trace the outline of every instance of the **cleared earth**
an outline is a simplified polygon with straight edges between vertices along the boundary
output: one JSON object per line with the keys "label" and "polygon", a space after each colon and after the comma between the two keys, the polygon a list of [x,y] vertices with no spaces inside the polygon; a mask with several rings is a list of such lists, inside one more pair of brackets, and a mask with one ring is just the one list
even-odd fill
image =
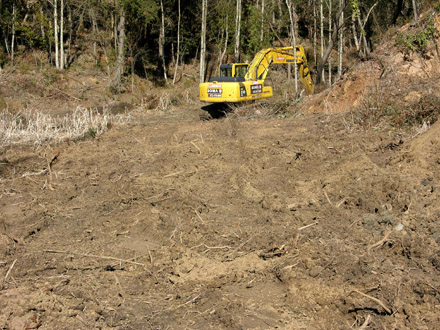
{"label": "cleared earth", "polygon": [[0,151],[0,323],[1,329],[88,329],[93,328],[156,329],[435,329],[440,323],[440,181],[440,127],[437,123],[422,135],[408,136],[382,130],[366,131],[350,124],[340,115],[311,115],[287,119],[266,119],[246,120],[231,117],[202,123],[195,111],[182,111],[165,114],[140,115],[132,126],[112,129],[97,140],[70,142],[47,149],[28,147],[7,148]]}

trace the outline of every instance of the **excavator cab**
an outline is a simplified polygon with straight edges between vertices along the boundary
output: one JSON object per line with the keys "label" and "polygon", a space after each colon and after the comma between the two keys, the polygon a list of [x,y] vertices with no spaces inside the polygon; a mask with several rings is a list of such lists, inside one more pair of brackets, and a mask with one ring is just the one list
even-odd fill
{"label": "excavator cab", "polygon": [[221,64],[220,67],[220,77],[243,77],[246,75],[248,68],[248,64],[246,63],[234,63],[232,64]]}
{"label": "excavator cab", "polygon": [[241,82],[245,81],[245,76],[247,72],[249,64],[245,63],[234,63],[232,64],[221,64],[220,67],[220,76],[218,77],[214,77],[210,78],[209,82]]}

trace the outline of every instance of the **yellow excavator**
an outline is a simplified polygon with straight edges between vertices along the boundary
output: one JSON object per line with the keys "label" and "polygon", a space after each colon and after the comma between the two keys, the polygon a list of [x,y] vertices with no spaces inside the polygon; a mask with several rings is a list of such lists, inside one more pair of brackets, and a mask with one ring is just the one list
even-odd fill
{"label": "yellow excavator", "polygon": [[313,94],[314,88],[307,62],[306,54],[302,46],[297,46],[295,55],[293,47],[284,47],[263,49],[257,53],[250,64],[243,63],[225,64],[220,64],[220,77],[216,77],[212,78],[207,82],[200,84],[200,100],[204,102],[213,103],[236,103],[257,100],[265,98],[269,98],[273,96],[273,90],[271,86],[265,86],[265,80],[272,64],[281,64],[296,63],[299,69],[299,75],[305,88],[309,93]]}

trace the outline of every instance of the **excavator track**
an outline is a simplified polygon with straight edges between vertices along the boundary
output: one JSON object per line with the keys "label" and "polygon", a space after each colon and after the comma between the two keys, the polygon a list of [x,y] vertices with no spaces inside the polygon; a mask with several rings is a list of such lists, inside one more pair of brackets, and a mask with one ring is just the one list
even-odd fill
{"label": "excavator track", "polygon": [[199,113],[199,118],[204,121],[226,117],[228,113],[231,113],[234,109],[235,108],[234,104],[228,103],[213,103],[204,106],[200,108]]}
{"label": "excavator track", "polygon": [[263,104],[267,103],[263,100],[259,100],[255,101],[240,102],[230,103],[217,103],[209,104],[204,106],[199,109],[199,119],[206,121],[214,119],[220,119],[226,117],[230,114],[232,115],[236,110],[244,111],[250,107],[254,107],[258,104]]}

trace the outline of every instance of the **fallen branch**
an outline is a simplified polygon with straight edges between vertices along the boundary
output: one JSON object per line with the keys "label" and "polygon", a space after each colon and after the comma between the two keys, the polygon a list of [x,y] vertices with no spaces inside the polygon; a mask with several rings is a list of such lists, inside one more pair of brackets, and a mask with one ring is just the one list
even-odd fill
{"label": "fallen branch", "polygon": [[379,241],[373,244],[368,247],[368,252],[370,252],[370,250],[381,246],[388,240],[393,230],[391,229],[389,229],[385,234],[383,238]]}
{"label": "fallen branch", "polygon": [[387,313],[387,314],[391,315],[392,313],[392,311],[388,308],[387,308],[383,302],[376,298],[359,291],[360,290],[353,289],[352,292],[358,293],[358,294],[371,300],[375,302],[383,308]]}
{"label": "fallen branch", "polygon": [[49,175],[47,181],[48,185],[47,185],[50,190],[54,191],[54,188],[52,186],[52,176],[51,163],[48,158],[47,160],[46,158],[47,163],[48,173]]}
{"label": "fallen branch", "polygon": [[425,282],[426,286],[427,285],[439,294],[440,294],[440,290],[436,288],[432,285],[429,283]]}
{"label": "fallen branch", "polygon": [[324,191],[324,194],[328,202],[332,207],[333,205],[333,204],[329,198],[328,194],[326,194],[328,193]]}
{"label": "fallen branch", "polygon": [[5,284],[12,270],[15,265],[15,264],[17,261],[17,259],[15,259],[11,265],[4,278],[4,281],[3,281]]}
{"label": "fallen branch", "polygon": [[195,143],[191,141],[190,143],[198,150],[199,154],[203,154],[202,153],[200,149]]}
{"label": "fallen branch", "polygon": [[24,173],[21,177],[23,178],[24,177],[35,176],[45,174],[48,172],[48,169],[44,169],[38,172],[33,172],[29,173],[29,172]]}
{"label": "fallen branch", "polygon": [[185,303],[184,304],[184,305],[188,305],[187,304],[195,302],[202,294],[198,294],[198,295],[191,299]]}
{"label": "fallen branch", "polygon": [[170,197],[168,197],[158,200],[150,202],[151,205],[154,205],[170,199]]}
{"label": "fallen branch", "polygon": [[34,326],[28,326],[24,329],[26,330],[37,329],[41,326],[42,322],[41,321],[37,321],[36,317],[33,317],[32,320],[35,324]]}
{"label": "fallen branch", "polygon": [[200,244],[195,246],[189,249],[193,249],[203,246],[208,250],[213,249],[230,249],[233,247],[229,246],[209,246],[203,243]]}
{"label": "fallen branch", "polygon": [[195,213],[199,219],[202,223],[205,223],[203,219],[197,210],[194,210]]}
{"label": "fallen branch", "polygon": [[83,257],[94,258],[111,260],[115,260],[115,261],[127,263],[141,266],[145,267],[145,264],[140,263],[129,260],[122,259],[110,256],[102,256],[89,254],[85,254],[68,251],[50,250],[43,250],[43,252],[49,253],[66,254],[70,254],[79,256]]}
{"label": "fallen branch", "polygon": [[184,173],[184,171],[180,171],[178,172],[172,173],[164,176],[163,178],[166,178],[179,175],[180,174]]}
{"label": "fallen branch", "polygon": [[316,223],[312,223],[308,225],[306,225],[302,227],[298,228],[298,232],[299,231],[303,230],[307,228],[318,224],[318,222],[314,222]]}
{"label": "fallen branch", "polygon": [[345,198],[343,198],[336,206],[336,208],[338,208],[344,203],[345,203],[347,199]]}
{"label": "fallen branch", "polygon": [[58,157],[60,156],[60,151],[57,151],[49,163],[49,168],[51,169],[54,164],[58,161]]}
{"label": "fallen branch", "polygon": [[365,320],[365,321],[359,329],[360,330],[365,330],[366,328],[369,324],[371,316],[369,315],[368,315]]}
{"label": "fallen branch", "polygon": [[[52,86],[51,85],[51,89],[53,89],[57,92],[73,99],[77,101],[81,101],[80,99],[59,89]],[[51,96],[50,94],[49,97]]]}

